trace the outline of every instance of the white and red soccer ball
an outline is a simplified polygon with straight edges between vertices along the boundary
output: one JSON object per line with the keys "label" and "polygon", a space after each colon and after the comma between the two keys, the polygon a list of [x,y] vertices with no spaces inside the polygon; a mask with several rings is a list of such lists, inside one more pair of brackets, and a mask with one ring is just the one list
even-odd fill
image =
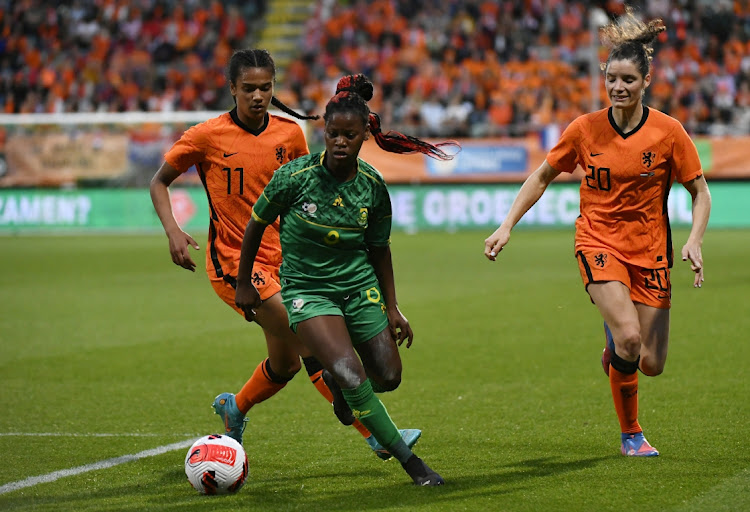
{"label": "white and red soccer ball", "polygon": [[248,474],[248,460],[242,445],[232,438],[225,435],[212,434],[200,438],[190,447],[185,460],[185,470],[188,480],[195,489],[204,494],[228,494],[237,492],[244,484]]}

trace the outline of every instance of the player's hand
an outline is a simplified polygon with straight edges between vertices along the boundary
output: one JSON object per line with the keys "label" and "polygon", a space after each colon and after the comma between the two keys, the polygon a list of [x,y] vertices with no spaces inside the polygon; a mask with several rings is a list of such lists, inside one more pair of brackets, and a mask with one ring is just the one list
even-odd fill
{"label": "player's hand", "polygon": [[690,261],[691,270],[695,273],[694,283],[694,287],[699,288],[701,287],[704,280],[703,260],[702,257],[701,246],[702,245],[688,242],[682,249],[682,261]]}
{"label": "player's hand", "polygon": [[489,237],[485,241],[484,255],[491,261],[495,261],[500,252],[508,242],[510,237],[510,231],[501,226]]}
{"label": "player's hand", "polygon": [[169,245],[172,260],[175,264],[193,272],[195,272],[196,265],[190,255],[188,247],[192,246],[195,250],[199,250],[199,246],[195,240],[188,234],[181,230],[171,234],[168,233]]}
{"label": "player's hand", "polygon": [[406,339],[407,342],[406,346],[408,349],[412,345],[413,339],[413,332],[408,321],[397,307],[388,308],[387,311],[389,326],[392,336],[400,347]]}
{"label": "player's hand", "polygon": [[251,322],[255,320],[256,313],[256,309],[261,306],[262,302],[258,291],[252,283],[244,283],[238,279],[235,296],[235,305],[244,312],[247,321]]}

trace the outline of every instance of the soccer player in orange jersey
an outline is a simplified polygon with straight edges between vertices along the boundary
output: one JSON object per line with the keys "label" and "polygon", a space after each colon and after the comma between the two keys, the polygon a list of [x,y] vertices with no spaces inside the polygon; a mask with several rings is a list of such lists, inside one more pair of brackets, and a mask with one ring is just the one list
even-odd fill
{"label": "soccer player in orange jersey", "polygon": [[509,240],[511,230],[526,212],[541,196],[551,181],[562,172],[572,172],[580,165],[586,172],[580,187],[580,217],[576,220],[575,252],[585,287],[604,320],[607,341],[602,361],[610,386],[621,429],[621,453],[627,456],[655,456],[659,453],[646,440],[638,420],[638,368],[649,377],[662,373],[667,357],[671,299],[670,271],[673,261],[672,239],[667,211],[667,196],[674,180],[680,182],[692,195],[692,229],[681,252],[682,260],[689,262],[695,274],[693,285],[698,289],[704,281],[701,247],[709,216],[711,200],[695,145],[679,122],[663,113],[643,105],[642,97],[651,80],[650,67],[653,41],[665,28],[660,20],[643,23],[628,9],[625,15],[602,30],[604,42],[610,47],[609,59],[603,66],[606,90],[612,107],[578,117],[568,126],[541,166],[524,183],[506,218],[495,232],[485,240],[485,256],[493,262]]}
{"label": "soccer player in orange jersey", "polygon": [[[229,112],[189,128],[165,155],[165,161],[152,180],[150,190],[153,203],[167,235],[173,263],[193,272],[196,267],[187,247],[199,248],[195,240],[181,229],[173,215],[168,188],[180,174],[195,166],[206,191],[210,213],[208,244],[206,248],[206,267],[212,286],[219,297],[240,314],[245,315],[235,304],[235,289],[243,235],[254,205],[275,171],[283,164],[310,153],[301,127],[294,121],[267,113],[270,104],[299,119],[315,119],[319,116],[306,117],[296,113],[274,97],[275,63],[267,50],[252,49],[234,52],[229,65],[230,91],[237,105]],[[286,310],[281,302],[279,268],[282,262],[278,222],[265,232],[252,273],[252,281],[260,293],[262,302],[252,319],[260,325],[266,338],[268,357],[258,365],[251,377],[237,394],[223,393],[216,397],[213,406],[224,422],[226,433],[241,443],[248,410],[256,404],[268,399],[284,387],[301,368],[301,355],[311,380],[321,394],[332,404],[333,396],[321,377],[322,367],[299,342],[289,326]],[[353,424],[380,458],[387,459],[390,455],[361,423],[350,415],[339,420],[346,424]],[[400,430],[407,445],[414,446],[422,432],[417,429]]]}

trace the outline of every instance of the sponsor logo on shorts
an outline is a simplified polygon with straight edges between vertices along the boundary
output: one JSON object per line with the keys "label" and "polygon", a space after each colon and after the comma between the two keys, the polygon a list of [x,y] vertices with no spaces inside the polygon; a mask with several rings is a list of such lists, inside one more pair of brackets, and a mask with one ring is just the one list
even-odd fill
{"label": "sponsor logo on shorts", "polygon": [[294,311],[300,311],[306,302],[302,299],[293,299],[292,302],[292,306]]}
{"label": "sponsor logo on shorts", "polygon": [[338,243],[340,238],[340,234],[336,230],[332,230],[326,234],[323,240],[326,245],[334,245]]}
{"label": "sponsor logo on shorts", "polygon": [[595,256],[595,264],[598,266],[603,268],[606,264],[607,258],[607,254],[605,253],[600,253],[596,255]]}
{"label": "sponsor logo on shorts", "polygon": [[266,283],[265,277],[261,271],[257,271],[253,273],[252,280],[253,283],[256,287],[260,285],[265,285]]}

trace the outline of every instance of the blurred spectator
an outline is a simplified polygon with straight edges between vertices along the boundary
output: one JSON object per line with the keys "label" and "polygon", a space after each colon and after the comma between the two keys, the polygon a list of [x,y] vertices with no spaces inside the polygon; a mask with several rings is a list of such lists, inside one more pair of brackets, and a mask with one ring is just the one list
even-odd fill
{"label": "blurred spectator", "polygon": [[226,109],[232,104],[225,86],[225,67],[233,50],[246,46],[250,29],[247,20],[259,20],[266,8],[263,0],[244,2],[237,0],[186,1],[170,0],[74,0],[70,2],[56,2],[45,0],[0,0],[0,102],[5,113]]}
{"label": "blurred spectator", "polygon": [[[292,69],[305,69],[286,78],[284,85],[297,94],[297,102],[319,112],[323,106],[318,99],[304,95],[310,84],[321,83],[329,76],[361,71],[371,76],[384,102],[391,105],[393,127],[425,136],[448,136],[523,135],[551,123],[566,124],[595,105],[609,105],[601,83],[592,99],[592,49],[598,64],[607,54],[598,44],[597,27],[601,21],[623,13],[625,1],[528,0],[524,2],[502,2],[495,0],[447,0],[441,3],[416,0],[354,0],[350,2],[333,2],[330,9],[322,9],[309,21],[302,52]],[[692,133],[748,134],[747,93],[750,82],[750,8],[749,2],[721,0],[648,0],[627,2],[648,18],[662,17],[668,28],[655,52],[655,76],[645,101],[680,120]],[[450,104],[454,116],[460,112],[458,122],[448,121]]]}
{"label": "blurred spectator", "polygon": [[[276,90],[280,98],[309,112],[321,112],[341,74],[361,71],[371,77],[377,89],[372,107],[382,114],[384,126],[426,137],[511,135],[521,136],[552,124],[564,125],[583,112],[609,104],[602,85],[592,87],[591,70],[608,55],[598,44],[597,25],[623,12],[625,1],[541,0],[510,2],[495,0],[339,0],[323,0],[307,23],[298,57],[289,64]],[[72,0],[64,3],[47,0],[0,0],[0,104],[5,113],[31,112],[150,111],[225,109],[232,105],[225,82],[225,67],[233,50],[247,46],[261,26],[266,7],[265,0]],[[645,100],[680,121],[695,134],[750,134],[750,2],[738,0],[635,0],[630,2],[645,18],[662,17],[668,27],[655,51],[655,75]]]}

